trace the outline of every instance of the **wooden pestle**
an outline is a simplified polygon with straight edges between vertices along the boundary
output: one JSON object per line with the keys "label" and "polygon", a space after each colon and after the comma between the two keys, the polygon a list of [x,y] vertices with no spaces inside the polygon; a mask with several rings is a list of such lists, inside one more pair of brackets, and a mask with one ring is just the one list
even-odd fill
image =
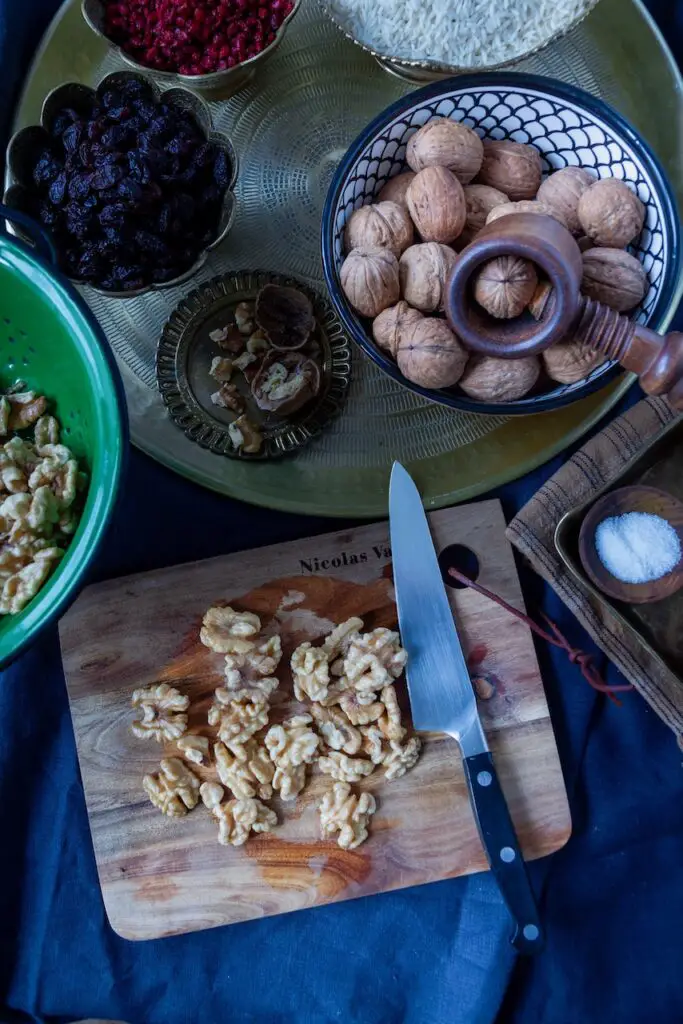
{"label": "wooden pestle", "polygon": [[[466,346],[473,351],[502,358],[515,358],[538,353],[570,334],[589,348],[602,353],[638,375],[644,392],[654,395],[666,395],[674,408],[683,410],[683,334],[675,332],[662,336],[604,305],[581,295],[582,257],[577,243],[569,231],[551,217],[533,213],[522,213],[500,218],[482,229],[470,245],[462,251],[449,280],[445,308],[450,325]],[[470,280],[482,264],[500,255],[515,255],[534,262],[547,277],[552,287],[552,301],[548,302],[539,322],[527,314],[512,320],[497,320],[485,312],[474,300]]]}

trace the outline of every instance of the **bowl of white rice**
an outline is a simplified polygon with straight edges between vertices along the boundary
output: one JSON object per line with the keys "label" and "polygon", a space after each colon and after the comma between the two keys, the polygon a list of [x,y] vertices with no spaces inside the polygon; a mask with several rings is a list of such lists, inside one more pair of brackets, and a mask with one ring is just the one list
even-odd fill
{"label": "bowl of white rice", "polygon": [[387,69],[417,80],[460,72],[502,69],[532,56],[576,27],[596,5],[599,0],[319,0],[322,10],[347,37],[379,60]]}
{"label": "bowl of white rice", "polygon": [[639,261],[647,277],[647,290],[639,304],[628,313],[630,318],[657,331],[666,330],[674,315],[683,287],[681,272],[681,231],[674,193],[655,154],[634,128],[615,110],[591,94],[555,79],[509,71],[456,76],[409,93],[380,113],[351,144],[330,185],[322,218],[321,239],[324,276],[335,310],[347,332],[374,363],[397,382],[422,397],[455,409],[486,414],[511,415],[550,411],[570,404],[605,386],[621,372],[618,364],[607,360],[580,379],[564,383],[539,379],[539,385],[523,397],[506,401],[486,401],[469,397],[460,386],[425,388],[404,376],[391,356],[375,342],[372,316],[364,316],[352,305],[342,285],[342,268],[348,252],[346,226],[355,211],[375,203],[388,182],[409,170],[407,159],[408,142],[421,128],[435,119],[450,119],[468,126],[484,140],[508,140],[534,147],[540,155],[543,180],[560,168],[585,168],[594,179],[619,178],[640,198],[645,210],[642,230],[629,247],[629,253]]}

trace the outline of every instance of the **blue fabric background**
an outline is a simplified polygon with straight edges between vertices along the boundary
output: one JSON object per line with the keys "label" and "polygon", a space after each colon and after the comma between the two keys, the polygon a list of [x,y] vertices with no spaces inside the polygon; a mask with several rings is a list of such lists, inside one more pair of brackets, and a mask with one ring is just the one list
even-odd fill
{"label": "blue fabric background", "polygon": [[[683,1020],[682,924],[683,920],[683,758],[671,735],[637,695],[627,694],[620,709],[592,691],[560,652],[539,645],[539,658],[551,706],[572,808],[574,835],[563,852],[532,867],[548,932],[547,950],[537,960],[515,963],[507,943],[507,922],[495,888],[487,874],[172,940],[134,944],[117,938],[107,924],[100,896],[61,669],[55,629],[0,678],[0,1022],[116,1018],[135,1024],[184,1024],[198,1020],[274,1024],[395,1024],[484,1024],[495,1019],[516,1024],[675,1024]],[[258,510],[202,492],[133,451],[123,502],[93,578],[103,578],[325,531],[331,523]],[[14,97],[32,51],[58,0],[0,0],[0,51],[4,93],[1,128],[7,132]],[[592,643],[540,579],[522,571],[522,582],[529,607],[543,607],[577,645],[593,651]],[[557,461],[499,492],[509,518],[557,467]],[[680,60],[683,2],[652,0],[649,4]],[[609,681],[619,681],[616,671],[604,664]]]}

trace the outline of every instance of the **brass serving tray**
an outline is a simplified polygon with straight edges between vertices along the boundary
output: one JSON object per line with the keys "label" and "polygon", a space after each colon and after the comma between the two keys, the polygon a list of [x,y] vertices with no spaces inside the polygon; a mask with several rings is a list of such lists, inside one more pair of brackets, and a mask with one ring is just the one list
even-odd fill
{"label": "brass serving tray", "polygon": [[[295,457],[259,464],[232,461],[194,444],[171,422],[155,383],[155,349],[165,321],[185,293],[219,274],[253,265],[303,279],[313,287],[324,289],[319,248],[320,217],[330,177],[351,141],[375,115],[414,86],[383,72],[372,57],[350,42],[320,13],[315,0],[307,0],[279,50],[245,89],[226,102],[210,104],[217,129],[229,131],[240,160],[236,218],[229,237],[189,285],[126,301],[107,299],[84,288],[83,293],[102,324],[118,360],[127,394],[133,442],[155,459],[197,483],[245,501],[284,510],[332,516],[376,517],[385,514],[389,471],[394,457],[408,464],[431,508],[463,501],[530,471],[572,443],[606,414],[632,382],[625,377],[603,391],[558,412],[513,419],[461,414],[418,399],[385,376],[358,352],[354,352],[353,378],[342,416]],[[553,76],[598,94],[628,117],[655,148],[683,204],[683,81],[654,24],[638,0],[605,0],[569,35],[518,66],[522,70]],[[105,73],[123,66],[82,21],[79,0],[67,0],[51,25],[31,67],[15,118],[15,130],[38,121],[44,95],[65,80],[96,84]],[[671,297],[668,323],[680,299],[679,289]]]}
{"label": "brass serving tray", "polygon": [[592,506],[608,492],[630,484],[642,484],[666,491],[683,501],[683,418],[679,417],[670,423],[625,465],[619,475],[580,505],[566,513],[557,525],[554,538],[556,550],[569,571],[598,604],[608,608],[624,630],[631,633],[651,656],[683,680],[683,589],[662,600],[648,604],[629,604],[612,600],[593,584],[583,569],[579,553],[578,538],[583,521]]}

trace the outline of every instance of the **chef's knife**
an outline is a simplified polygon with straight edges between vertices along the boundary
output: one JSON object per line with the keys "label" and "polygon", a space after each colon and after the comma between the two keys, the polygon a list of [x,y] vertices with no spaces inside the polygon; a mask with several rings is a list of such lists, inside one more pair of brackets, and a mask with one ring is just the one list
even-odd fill
{"label": "chef's knife", "polygon": [[394,579],[403,647],[408,651],[407,677],[413,722],[417,731],[439,731],[453,736],[461,747],[471,803],[484,848],[491,868],[514,923],[511,943],[521,953],[536,953],[543,947],[543,936],[537,908],[518,841],[480,721],[475,695],[441,574],[428,523],[417,487],[402,465],[394,462],[390,487],[390,529]]}

